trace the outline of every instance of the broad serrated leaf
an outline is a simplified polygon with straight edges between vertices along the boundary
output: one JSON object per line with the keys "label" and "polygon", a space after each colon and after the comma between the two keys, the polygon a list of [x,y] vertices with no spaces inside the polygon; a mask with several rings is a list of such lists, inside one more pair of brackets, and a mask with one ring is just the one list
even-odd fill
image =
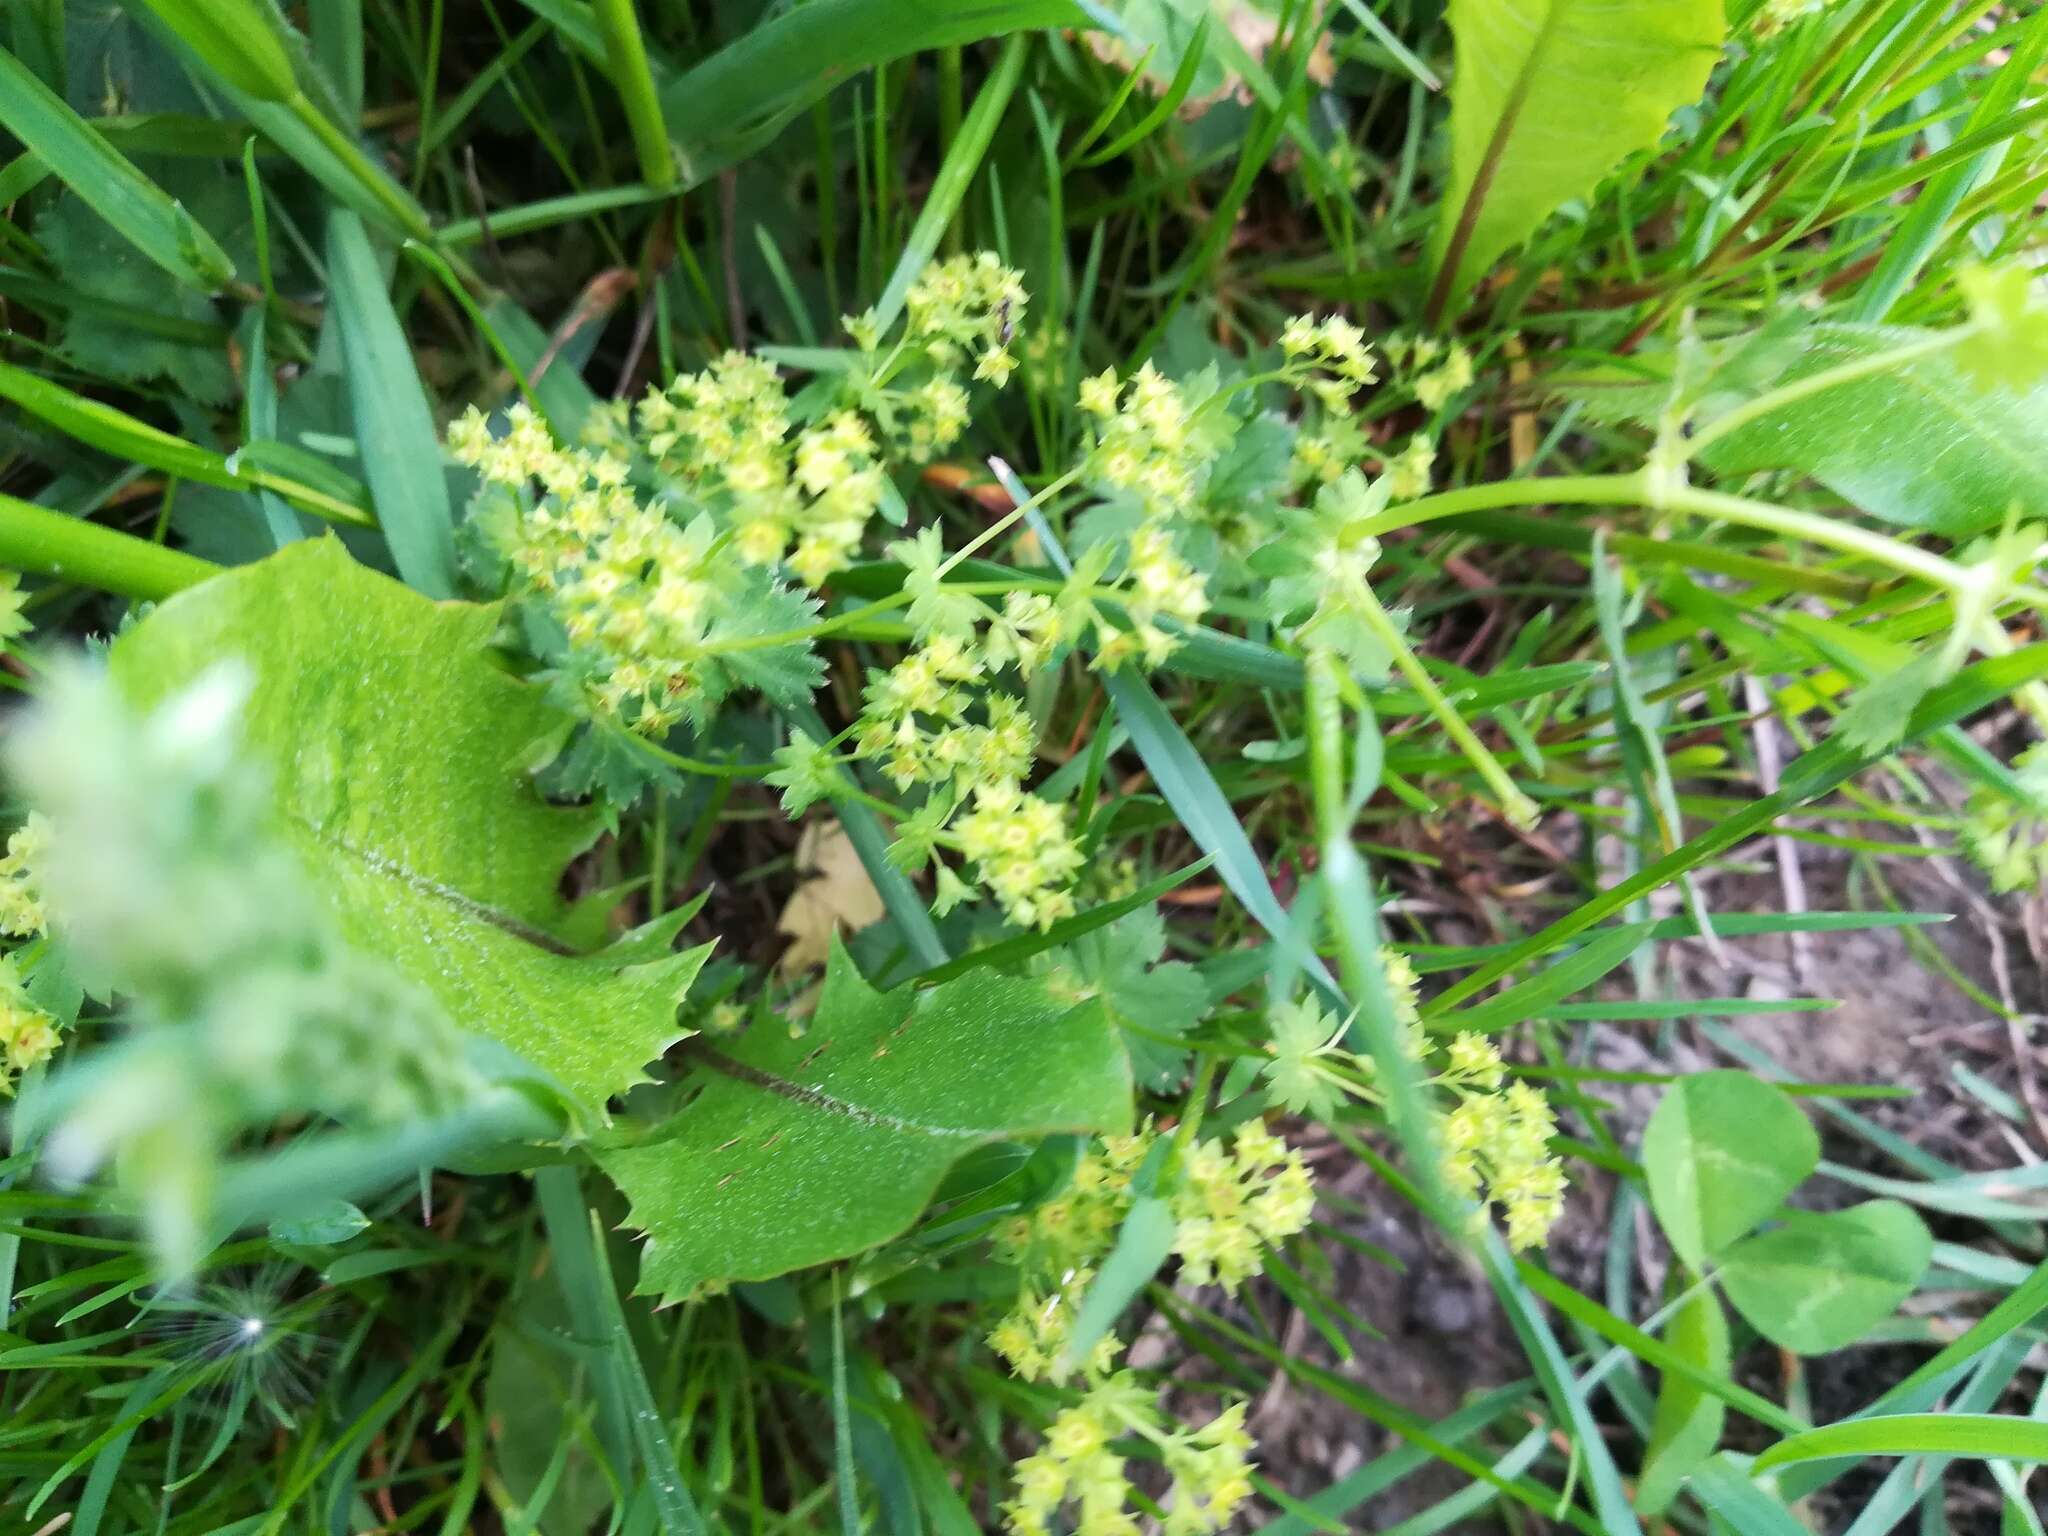
{"label": "broad serrated leaf", "polygon": [[1451,163],[1432,252],[1437,273],[1429,307],[1436,318],[1508,248],[1521,242],[1565,201],[1586,196],[1626,155],[1657,143],[1673,111],[1701,97],[1725,32],[1720,0],[1639,0],[1619,8],[1608,0],[1450,0],[1456,68],[1452,86]]}
{"label": "broad serrated leaf", "polygon": [[926,990],[874,991],[835,941],[813,1027],[799,1038],[775,1027],[757,1028],[728,1050],[702,1052],[701,1093],[648,1143],[601,1152],[598,1160],[632,1202],[631,1223],[648,1237],[639,1289],[679,1298],[708,1283],[762,1279],[861,1252],[906,1230],[959,1157],[985,1142],[1050,1134],[1126,1131],[1131,1121],[1131,1075],[1114,1032],[1099,1004],[1068,1009],[1036,981],[978,974]]}
{"label": "broad serrated leaf", "polygon": [[1719,1279],[1730,1302],[1767,1339],[1798,1354],[1815,1356],[1848,1346],[1892,1314],[1918,1284],[1930,1261],[1933,1241],[1923,1221],[1908,1207],[1895,1201],[1877,1199],[1836,1213],[1788,1212],[1781,1226],[1745,1240],[1728,1251]]}
{"label": "broad serrated leaf", "polygon": [[[2015,504],[2026,517],[2048,514],[2048,464],[2033,447],[2048,436],[2048,383],[2025,388],[1981,389],[1952,355],[1937,353],[1910,360],[1895,368],[1827,388],[1743,425],[1704,449],[1701,462],[1721,475],[1789,468],[1814,478],[1864,511],[1888,522],[1960,540],[1996,527]],[[1784,371],[1765,387],[1774,387],[1923,340],[1927,332],[1900,328],[1825,324],[1812,327]]]}
{"label": "broad serrated leaf", "polygon": [[1678,1256],[1695,1270],[1772,1213],[1818,1163],[1819,1141],[1806,1117],[1784,1093],[1747,1072],[1728,1070],[1691,1075],[1668,1088],[1644,1130],[1641,1153],[1653,1210]]}
{"label": "broad serrated leaf", "polygon": [[593,1106],[643,1078],[642,1068],[681,1035],[674,1013],[705,952],[670,953],[668,932],[645,928],[596,953],[579,953],[568,940],[578,926],[559,888],[564,869],[599,833],[596,811],[550,806],[535,789],[522,760],[532,744],[564,723],[539,690],[499,669],[487,651],[501,615],[498,607],[434,602],[354,563],[336,539],[302,541],[261,562],[230,571],[170,599],[113,644],[109,661],[117,682],[138,707],[159,704],[223,661],[238,660],[254,678],[243,716],[244,748],[270,769],[284,829],[351,940],[426,988],[461,1029],[498,1041]]}
{"label": "broad serrated leaf", "polygon": [[[201,404],[218,405],[232,397],[235,383],[223,340],[204,341],[205,331],[218,323],[213,307],[199,291],[165,285],[161,272],[82,201],[69,194],[51,204],[36,221],[34,234],[79,300],[64,314],[58,349],[81,369],[124,384],[167,380]],[[160,315],[167,324],[157,332],[137,323],[129,311]],[[181,324],[194,332],[189,336],[174,334]]]}

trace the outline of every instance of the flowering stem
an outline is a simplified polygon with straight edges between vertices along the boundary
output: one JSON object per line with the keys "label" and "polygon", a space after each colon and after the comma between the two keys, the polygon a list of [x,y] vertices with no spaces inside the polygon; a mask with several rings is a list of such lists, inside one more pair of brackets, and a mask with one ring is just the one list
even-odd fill
{"label": "flowering stem", "polygon": [[736,763],[719,763],[690,757],[675,753],[655,742],[643,739],[641,745],[648,753],[664,763],[682,771],[703,776],[722,778],[760,777],[774,771],[774,764]]}
{"label": "flowering stem", "polygon": [[1371,589],[1360,584],[1355,612],[1391,652],[1395,664],[1423,699],[1428,708],[1497,798],[1511,823],[1522,828],[1533,826],[1539,813],[1537,805],[1517,788],[1498,760],[1480,740],[1435,683]]}
{"label": "flowering stem", "polygon": [[995,538],[1030,511],[1075,482],[1082,471],[1077,467],[1060,476],[1015,506],[940,565],[937,574],[941,578]]}
{"label": "flowering stem", "polygon": [[159,600],[217,574],[220,568],[204,559],[9,496],[0,495],[0,566],[63,578],[136,599]]}
{"label": "flowering stem", "polygon": [[1967,579],[1961,566],[1899,540],[1837,519],[1738,496],[1669,483],[1646,468],[1625,474],[1512,479],[1432,495],[1379,513],[1365,523],[1364,532],[1379,534],[1470,512],[1517,506],[1550,505],[1618,505],[1680,511],[1787,536],[1863,558],[1946,590],[1954,590]]}

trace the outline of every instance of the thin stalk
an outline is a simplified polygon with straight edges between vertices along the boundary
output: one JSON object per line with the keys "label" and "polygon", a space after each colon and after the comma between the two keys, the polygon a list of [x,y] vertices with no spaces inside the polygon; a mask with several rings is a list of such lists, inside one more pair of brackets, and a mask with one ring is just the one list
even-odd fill
{"label": "thin stalk", "polygon": [[632,0],[594,0],[594,16],[603,38],[613,83],[627,117],[643,179],[649,186],[666,191],[680,185],[675,160],[662,115],[645,44]]}
{"label": "thin stalk", "polygon": [[1835,387],[1950,349],[1978,334],[1978,327],[1966,325],[1949,329],[1911,343],[1825,369],[1759,395],[1702,426],[1683,445],[1687,458],[1696,461],[1707,446],[1772,412]]}
{"label": "thin stalk", "polygon": [[1643,470],[1620,474],[1507,480],[1431,495],[1368,518],[1363,531],[1377,535],[1464,513],[1515,506],[1554,505],[1618,505],[1686,512],[1790,537],[1857,556],[1951,592],[1967,582],[1967,574],[1953,562],[1893,538],[1834,519],[1743,497],[1693,488]]}
{"label": "thin stalk", "polygon": [[1518,789],[1498,760],[1480,740],[1436,684],[1374,593],[1367,589],[1361,593],[1355,612],[1390,651],[1396,666],[1410,682],[1444,730],[1501,803],[1504,812],[1516,827],[1533,827],[1540,813],[1537,805]]}
{"label": "thin stalk", "polygon": [[137,599],[159,600],[217,574],[221,568],[204,559],[6,495],[0,495],[0,566],[52,576]]}
{"label": "thin stalk", "polygon": [[[437,250],[443,247],[424,211],[365,152],[353,136],[343,131],[302,92],[295,93],[284,105],[345,167],[360,187],[402,228],[408,237]],[[459,255],[447,257],[466,283],[480,285],[478,274]]]}
{"label": "thin stalk", "polygon": [[[1370,1055],[1388,1119],[1407,1157],[1415,1204],[1448,1233],[1456,1230],[1455,1204],[1444,1187],[1423,1070],[1414,1059],[1406,1030],[1395,1014],[1381,956],[1383,933],[1373,879],[1351,836],[1356,804],[1347,777],[1348,743],[1342,699],[1347,680],[1333,652],[1322,646],[1310,646],[1305,661],[1305,716],[1311,793],[1326,897],[1328,931],[1336,947],[1339,973],[1354,1012],[1347,1029],[1353,1049]],[[1368,720],[1359,729],[1375,729]]]}

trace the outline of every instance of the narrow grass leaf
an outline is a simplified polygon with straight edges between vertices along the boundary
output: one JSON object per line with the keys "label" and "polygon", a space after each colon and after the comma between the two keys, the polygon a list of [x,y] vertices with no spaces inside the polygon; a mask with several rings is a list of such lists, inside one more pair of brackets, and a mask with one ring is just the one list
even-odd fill
{"label": "narrow grass leaf", "polygon": [[1811,1536],[1811,1532],[1778,1500],[1759,1486],[1730,1453],[1724,1452],[1711,1458],[1688,1478],[1686,1487],[1736,1536]]}
{"label": "narrow grass leaf", "polygon": [[[1105,675],[1102,684],[1116,706],[1119,719],[1162,794],[1196,842],[1214,861],[1221,879],[1261,926],[1282,943],[1294,943],[1294,930],[1236,814],[1199,753],[1147,683],[1126,668]],[[1055,568],[1064,576],[1073,569],[1057,536],[1034,505],[1026,516]],[[999,481],[1020,507],[1032,497],[1000,462],[991,465]],[[1301,960],[1311,976],[1337,996],[1335,979],[1316,954],[1305,953]]]}
{"label": "narrow grass leaf", "polygon": [[664,86],[660,103],[671,135],[682,155],[686,181],[695,184],[765,140],[841,82],[865,70],[921,50],[944,48],[1040,27],[1077,27],[1087,24],[1083,12],[1069,0],[816,0],[772,15],[750,32]]}
{"label": "narrow grass leaf", "polygon": [[1518,1261],[1518,1271],[1531,1290],[1566,1315],[1670,1377],[1684,1381],[1783,1434],[1799,1433],[1811,1426],[1771,1401],[1729,1379],[1724,1368],[1714,1369],[1630,1323],[1529,1261]]}
{"label": "narrow grass leaf", "polygon": [[376,502],[379,523],[399,571],[409,585],[428,596],[443,599],[455,596],[452,512],[433,413],[361,219],[352,211],[336,208],[328,214],[326,251],[356,436],[363,449],[363,469]]}
{"label": "narrow grass leaf", "polygon": [[1900,1456],[1933,1453],[2030,1462],[2048,1461],[2048,1422],[2006,1415],[1929,1413],[1857,1419],[1820,1427],[1776,1443],[1757,1458],[1756,1471],[1832,1457]]}
{"label": "narrow grass leaf", "polygon": [[1063,1369],[1076,1369],[1088,1361],[1097,1343],[1111,1330],[1119,1316],[1152,1279],[1169,1256],[1178,1230],[1167,1201],[1157,1195],[1145,1195],[1133,1202],[1119,1230],[1114,1247],[1089,1284],[1062,1355]]}
{"label": "narrow grass leaf", "polygon": [[958,959],[923,972],[911,979],[919,985],[934,985],[981,968],[1004,968],[1022,964],[1033,956],[1071,942],[1151,904],[1208,867],[1212,861],[1206,857],[1144,885],[1124,898],[1098,905],[1057,922],[1044,931],[1027,933],[974,949]]}
{"label": "narrow grass leaf", "polygon": [[1510,987],[1485,1002],[1449,1015],[1430,1009],[1425,1011],[1425,1023],[1435,1032],[1498,1032],[1548,1011],[1565,998],[1593,984],[1620,966],[1649,938],[1652,924],[1640,921],[1602,933],[1567,958]]}
{"label": "narrow grass leaf", "polygon": [[1029,50],[1029,38],[1021,35],[1009,37],[946,154],[876,309],[877,329],[886,333],[901,313],[909,289],[932,258],[973,182],[1019,81]]}
{"label": "narrow grass leaf", "polygon": [[111,228],[175,280],[210,294],[235,277],[232,261],[201,225],[180,205],[120,154],[82,117],[11,54],[0,49],[0,123],[51,172],[73,189]]}
{"label": "narrow grass leaf", "polygon": [[1601,1529],[1610,1536],[1640,1536],[1641,1527],[1632,1508],[1607,1443],[1552,1329],[1521,1279],[1499,1235],[1489,1228],[1476,1245],[1482,1268],[1500,1301],[1549,1402],[1570,1434],[1584,1463]]}

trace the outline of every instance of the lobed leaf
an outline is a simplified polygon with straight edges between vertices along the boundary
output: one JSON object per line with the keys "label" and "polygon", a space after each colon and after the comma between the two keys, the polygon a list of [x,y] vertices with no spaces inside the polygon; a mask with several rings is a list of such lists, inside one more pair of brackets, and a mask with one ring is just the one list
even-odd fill
{"label": "lobed leaf", "polygon": [[960,1156],[987,1142],[1052,1134],[1127,1131],[1131,1121],[1131,1073],[1101,1007],[1068,1008],[1033,981],[977,974],[925,991],[872,989],[836,940],[813,1026],[800,1037],[774,1027],[753,1029],[730,1049],[703,1050],[700,1094],[648,1143],[599,1152],[599,1162],[632,1202],[631,1223],[648,1235],[639,1288],[676,1299],[707,1283],[763,1279],[863,1251],[907,1229]]}
{"label": "lobed leaf", "polygon": [[383,957],[428,990],[460,1028],[502,1043],[592,1106],[642,1079],[642,1068],[681,1035],[674,1013],[706,951],[668,952],[672,924],[630,935],[593,954],[577,950],[571,904],[558,891],[564,869],[600,832],[597,812],[546,804],[524,767],[533,743],[563,724],[559,709],[493,663],[488,648],[500,618],[498,607],[434,602],[356,564],[332,537],[296,543],[263,561],[228,572],[174,596],[116,641],[109,659],[116,679],[137,706],[156,706],[220,663],[240,662],[254,681],[243,715],[244,749],[271,770],[284,829],[354,943]]}

